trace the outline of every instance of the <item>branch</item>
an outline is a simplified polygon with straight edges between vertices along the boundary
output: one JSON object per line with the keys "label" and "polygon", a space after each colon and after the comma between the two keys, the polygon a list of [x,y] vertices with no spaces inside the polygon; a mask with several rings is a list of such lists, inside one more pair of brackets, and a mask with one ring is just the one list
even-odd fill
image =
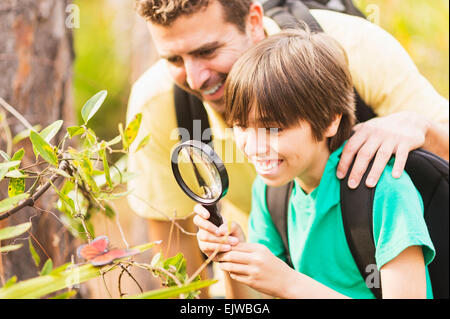
{"label": "branch", "polygon": [[[49,181],[48,181],[41,187],[30,197],[21,202],[19,205],[5,212],[4,214],[0,215],[0,220],[6,219],[22,209],[28,206],[34,206],[35,202],[47,191],[60,175],[56,174],[55,174],[50,177]],[[59,168],[62,170],[67,170],[68,166],[68,162],[63,160],[60,164]]]}
{"label": "branch", "polygon": [[0,98],[0,105],[2,106],[13,115],[27,128],[33,131],[35,131],[35,130],[29,122],[15,109],[10,105],[1,97]]}

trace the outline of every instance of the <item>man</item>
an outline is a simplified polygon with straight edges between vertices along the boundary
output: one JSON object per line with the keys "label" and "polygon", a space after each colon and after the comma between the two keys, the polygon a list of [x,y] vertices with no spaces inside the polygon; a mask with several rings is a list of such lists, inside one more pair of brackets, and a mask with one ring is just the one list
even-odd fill
{"label": "man", "polygon": [[[168,218],[183,218],[191,214],[194,204],[180,189],[173,178],[170,166],[170,151],[178,141],[178,135],[173,96],[173,83],[202,99],[206,108],[212,131],[214,148],[225,151],[222,157],[231,153],[238,157],[239,153],[227,132],[223,116],[224,108],[223,92],[225,79],[232,66],[241,54],[267,36],[280,31],[274,21],[264,17],[261,5],[250,0],[198,0],[194,1],[178,0],[138,0],[137,5],[138,11],[148,22],[148,26],[161,60],[152,67],[134,84],[130,98],[127,117],[128,121],[137,113],[143,112],[140,136],[151,135],[150,143],[143,149],[130,155],[128,170],[139,173],[139,177],[131,181],[128,186],[134,191],[128,198],[131,206],[138,215],[148,218],[150,240],[163,240],[163,252],[169,257],[180,250],[187,257],[189,274],[197,269],[203,260],[195,237],[187,233],[196,231],[191,218],[177,220],[177,224],[187,232],[179,234],[178,240],[169,240],[172,224]],[[398,42],[380,28],[363,19],[329,11],[311,10],[313,15],[325,31],[340,43],[348,55],[350,70],[355,87],[366,104],[371,106],[379,117],[356,126],[355,133],[344,148],[337,172],[339,179],[345,174],[352,160],[356,155],[356,160],[349,181],[350,188],[357,186],[371,159],[376,158],[366,183],[370,186],[375,185],[391,155],[396,155],[393,176],[399,177],[404,167],[408,152],[416,148],[421,147],[448,159],[448,101],[440,96],[420,74],[409,57]],[[250,209],[251,186],[256,173],[249,162],[225,161],[230,179],[229,192],[222,202],[222,210],[227,216],[227,220],[236,220],[244,226]]]}

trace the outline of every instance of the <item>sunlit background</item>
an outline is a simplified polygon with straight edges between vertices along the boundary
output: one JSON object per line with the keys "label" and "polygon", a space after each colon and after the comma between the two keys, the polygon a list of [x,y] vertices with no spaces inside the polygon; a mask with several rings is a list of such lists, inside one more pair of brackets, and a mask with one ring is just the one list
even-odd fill
{"label": "sunlit background", "polygon": [[[108,97],[101,110],[92,121],[92,126],[101,138],[111,138],[117,131],[118,122],[124,122],[127,102],[131,85],[136,78],[155,61],[156,57],[152,47],[151,40],[143,21],[134,11],[134,0],[75,0],[80,9],[80,28],[74,30],[76,58],[74,68],[75,97],[77,114],[87,99],[102,89],[108,89]],[[445,98],[449,97],[449,2],[445,0],[355,0],[355,4],[365,13],[372,22],[377,23],[397,38],[411,56],[421,72]]]}

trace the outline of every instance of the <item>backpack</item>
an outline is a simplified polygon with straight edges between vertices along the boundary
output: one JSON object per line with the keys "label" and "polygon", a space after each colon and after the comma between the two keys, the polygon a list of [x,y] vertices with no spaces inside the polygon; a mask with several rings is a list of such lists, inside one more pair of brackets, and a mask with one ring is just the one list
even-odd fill
{"label": "backpack", "polygon": [[[420,149],[410,152],[405,168],[422,197],[424,205],[424,215],[432,241],[436,250],[435,258],[428,268],[432,284],[434,298],[449,298],[449,213],[448,162],[431,153]],[[373,237],[372,218],[372,212],[374,188],[370,189],[365,186],[364,182],[371,167],[371,163],[357,189],[353,190],[347,187],[348,176],[341,181],[341,204],[344,228],[348,244],[354,259],[362,276],[365,280],[376,271],[366,272],[367,265],[375,265],[375,249]],[[351,0],[319,0],[313,1],[301,0],[260,0],[264,8],[265,15],[270,17],[282,28],[290,26],[299,19],[304,21],[313,32],[319,32],[324,31],[310,13],[308,9],[328,9],[362,17],[365,17],[353,4]],[[205,136],[200,133],[210,127],[206,111],[201,100],[174,85],[174,97],[177,121],[180,129],[185,129],[191,134],[180,134],[181,140],[196,139],[208,144],[213,141],[210,135]],[[284,243],[287,263],[292,267],[287,238],[287,210],[293,182],[280,187],[266,187],[266,194],[267,206],[275,226]],[[356,117],[359,122],[364,122],[376,116],[372,109],[366,105],[355,89]],[[382,298],[381,287],[375,285],[370,288],[376,298]],[[196,133],[193,128],[195,122],[200,123],[201,131]]]}

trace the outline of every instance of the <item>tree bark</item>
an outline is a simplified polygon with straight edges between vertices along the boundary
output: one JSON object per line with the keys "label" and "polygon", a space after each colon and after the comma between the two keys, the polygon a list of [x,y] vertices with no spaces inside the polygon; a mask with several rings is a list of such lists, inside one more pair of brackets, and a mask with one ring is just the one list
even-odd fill
{"label": "tree bark", "polygon": [[[59,119],[64,120],[64,126],[60,133],[64,132],[66,127],[73,124],[72,103],[72,65],[74,58],[72,31],[66,22],[68,14],[66,10],[71,0],[1,0],[0,5],[0,96],[11,105],[33,125],[41,124],[41,129]],[[35,266],[28,248],[28,238],[31,237],[34,246],[41,258],[40,268],[49,256],[55,266],[70,261],[70,255],[74,250],[74,240],[56,217],[58,214],[54,206],[55,201],[54,192],[48,191],[36,204],[47,212],[33,208],[27,208],[2,222],[0,226],[14,225],[28,221],[32,221],[32,229],[14,242],[24,244],[21,249],[0,256],[0,286],[14,274],[21,280],[36,276],[38,270]],[[29,142],[24,140],[13,148],[13,152],[23,147],[26,153],[22,163],[26,165],[35,163],[35,157]],[[7,114],[7,120],[13,136],[26,129],[12,114]],[[7,197],[7,181],[3,180],[0,184],[0,199]],[[6,140],[0,127],[0,149],[6,150]],[[51,142],[55,145],[61,136],[57,136]]]}

